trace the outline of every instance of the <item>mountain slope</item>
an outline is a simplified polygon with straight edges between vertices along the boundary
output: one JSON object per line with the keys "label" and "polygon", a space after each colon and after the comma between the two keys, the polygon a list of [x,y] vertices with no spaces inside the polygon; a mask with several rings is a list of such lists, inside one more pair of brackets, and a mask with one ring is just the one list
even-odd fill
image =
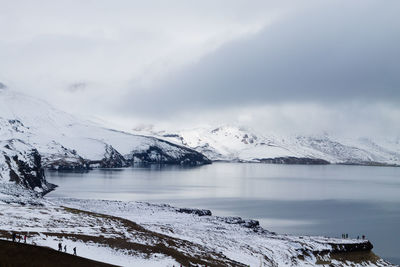
{"label": "mountain slope", "polygon": [[[4,154],[0,158],[2,166],[1,179],[8,181],[10,168],[8,158],[18,154],[20,158],[24,155],[28,155],[28,151],[35,151],[41,158],[41,163],[44,167],[52,169],[84,169],[92,167],[122,167],[129,166],[135,163],[153,163],[195,165],[211,163],[204,155],[191,149],[152,137],[130,134],[102,127],[92,122],[80,119],[54,108],[45,102],[10,90],[0,89],[0,153]],[[26,162],[31,162],[29,158],[25,158]]]}
{"label": "mountain slope", "polygon": [[287,163],[316,164],[333,163],[346,164],[387,165],[400,165],[400,144],[399,140],[387,140],[383,139],[371,140],[366,138],[342,139],[332,137],[327,135],[313,136],[308,136],[298,135],[288,136],[256,133],[244,128],[229,126],[224,126],[213,128],[200,128],[171,132],[164,131],[147,133],[183,145],[193,148],[213,160],[244,161],[249,162]]}

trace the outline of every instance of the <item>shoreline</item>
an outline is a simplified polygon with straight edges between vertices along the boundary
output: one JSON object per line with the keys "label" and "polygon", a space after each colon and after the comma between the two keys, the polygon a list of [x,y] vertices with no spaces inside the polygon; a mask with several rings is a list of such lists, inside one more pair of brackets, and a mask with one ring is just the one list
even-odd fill
{"label": "shoreline", "polygon": [[[8,217],[7,221],[0,222],[0,236],[5,237],[12,231],[29,233],[29,242],[56,248],[57,242],[61,241],[70,247],[78,245],[78,255],[107,263],[126,266],[125,262],[137,263],[144,260],[151,266],[171,266],[175,263],[185,266],[195,263],[211,266],[259,266],[261,256],[264,266],[286,266],[287,262],[295,262],[299,265],[307,263],[313,265],[323,262],[340,266],[348,266],[347,261],[357,258],[357,261],[367,262],[373,265],[394,266],[378,257],[371,251],[373,245],[367,240],[342,239],[316,236],[296,236],[272,233],[260,227],[257,221],[244,219],[237,217],[226,217],[214,216],[207,210],[178,208],[164,204],[152,204],[144,202],[134,202],[103,200],[91,200],[67,198],[43,198],[41,202],[42,206],[0,204],[0,212]],[[156,259],[151,257],[157,255]]]}

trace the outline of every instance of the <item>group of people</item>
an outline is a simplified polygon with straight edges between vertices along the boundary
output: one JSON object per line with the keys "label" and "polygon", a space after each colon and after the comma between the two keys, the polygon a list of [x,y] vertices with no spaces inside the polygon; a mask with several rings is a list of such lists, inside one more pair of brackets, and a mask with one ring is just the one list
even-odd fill
{"label": "group of people", "polygon": [[[23,237],[24,243],[28,242],[27,241],[27,235],[18,235],[14,232],[12,232],[12,241],[15,242],[16,242],[18,238],[18,242],[21,242],[21,238]],[[63,251],[62,249],[63,247],[61,242],[59,242],[58,247],[58,251],[62,252]],[[73,250],[73,255],[77,255],[76,251],[76,247],[74,247]],[[67,247],[68,246],[64,245],[64,252],[67,253]]]}
{"label": "group of people", "polygon": [[[12,241],[15,242],[16,242],[17,238],[19,243],[20,242],[21,242],[22,235],[21,237],[21,235],[17,235],[14,231],[12,234]],[[26,234],[23,236],[24,242],[25,244],[27,240],[27,235]]]}
{"label": "group of people", "polygon": [[[63,247],[61,242],[59,242],[58,247],[58,251],[62,252],[63,251],[62,249]],[[77,255],[76,251],[76,247],[74,247],[73,250],[73,255]],[[64,252],[67,253],[67,247],[68,246],[64,245]]]}
{"label": "group of people", "polygon": [[[342,236],[342,239],[348,239],[349,237],[349,235],[347,234],[342,234],[341,238]],[[362,235],[362,239],[364,240],[366,238],[365,235]],[[360,236],[357,236],[357,239],[360,239]]]}

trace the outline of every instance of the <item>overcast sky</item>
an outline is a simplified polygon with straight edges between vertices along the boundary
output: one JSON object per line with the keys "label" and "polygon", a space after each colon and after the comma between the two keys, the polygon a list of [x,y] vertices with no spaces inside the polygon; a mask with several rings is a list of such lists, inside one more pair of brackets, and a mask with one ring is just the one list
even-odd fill
{"label": "overcast sky", "polygon": [[0,81],[11,90],[17,90],[45,99],[61,109],[86,116],[94,116],[129,129],[139,124],[155,124],[159,128],[174,128],[191,127],[201,124],[234,124],[252,127],[265,131],[320,132],[325,131],[350,135],[381,135],[400,136],[400,2],[396,0],[378,1],[363,0],[347,1],[156,1],[70,1],[8,1],[0,0]]}

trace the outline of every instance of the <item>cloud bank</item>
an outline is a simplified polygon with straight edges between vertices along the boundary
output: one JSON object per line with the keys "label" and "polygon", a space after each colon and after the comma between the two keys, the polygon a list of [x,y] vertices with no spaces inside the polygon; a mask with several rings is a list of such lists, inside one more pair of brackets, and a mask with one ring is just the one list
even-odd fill
{"label": "cloud bank", "polygon": [[153,123],[169,127],[182,127],[203,123],[230,123],[247,124],[267,130],[320,131],[348,132],[355,135],[364,133],[399,136],[400,92],[400,18],[397,13],[400,8],[400,2],[394,0],[316,1],[289,2],[243,1],[116,1],[1,1],[0,18],[0,82],[12,90],[18,90],[44,98],[60,108],[80,114],[87,114],[100,117],[129,129],[137,123]]}
{"label": "cloud bank", "polygon": [[283,102],[309,102],[332,103],[357,101],[374,102],[379,101],[399,103],[400,97],[400,21],[396,11],[400,6],[399,2],[355,1],[343,1],[327,2],[317,2],[267,27],[256,35],[231,42],[203,58],[197,63],[186,67],[161,83],[155,88],[144,88],[132,91],[130,97],[126,98],[132,105],[133,111],[138,112],[142,110],[165,113],[195,108],[247,105]]}

